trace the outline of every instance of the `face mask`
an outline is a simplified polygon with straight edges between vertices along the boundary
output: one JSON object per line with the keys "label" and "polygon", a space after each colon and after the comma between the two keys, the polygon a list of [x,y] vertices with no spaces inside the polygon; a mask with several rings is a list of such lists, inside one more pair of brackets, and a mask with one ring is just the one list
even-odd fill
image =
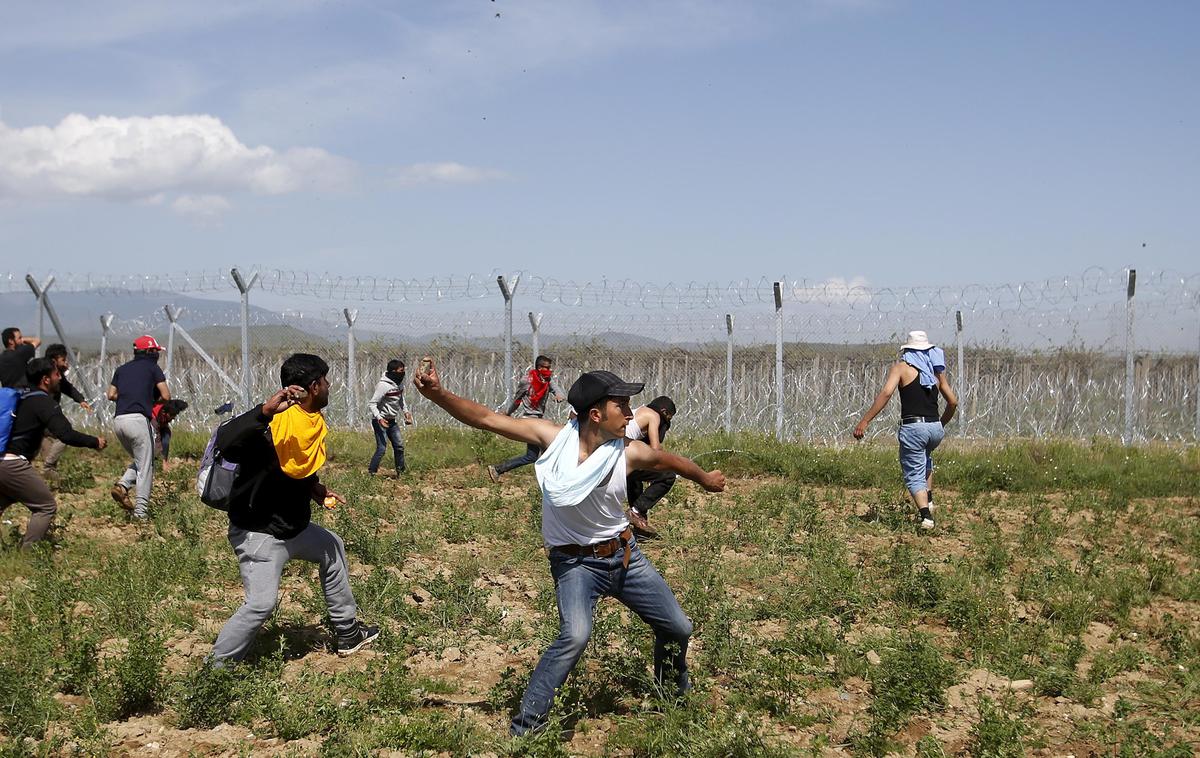
{"label": "face mask", "polygon": [[401,370],[402,371],[389,371],[385,373],[387,377],[398,385],[402,385],[405,377],[405,371]]}
{"label": "face mask", "polygon": [[541,368],[536,370],[539,375],[544,379],[548,380],[552,375],[552,370],[549,368]]}

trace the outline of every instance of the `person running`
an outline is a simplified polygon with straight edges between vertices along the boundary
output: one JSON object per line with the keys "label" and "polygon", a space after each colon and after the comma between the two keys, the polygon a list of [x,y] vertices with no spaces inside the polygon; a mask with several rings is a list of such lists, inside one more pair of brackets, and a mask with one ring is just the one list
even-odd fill
{"label": "person running", "polygon": [[[122,476],[110,491],[111,497],[137,520],[148,519],[148,507],[153,481],[154,436],[151,418],[156,400],[165,402],[171,399],[165,375],[157,364],[161,348],[152,336],[142,335],[133,342],[134,358],[116,369],[106,393],[107,399],[115,402],[114,431],[118,441],[131,457],[131,462]],[[135,499],[132,503],[128,491],[135,487]]]}
{"label": "person running", "polygon": [[[551,358],[545,355],[537,355],[534,366],[521,381],[506,414],[511,417],[515,412],[518,418],[544,418],[546,399],[552,395],[556,402],[560,403],[567,399],[553,377]],[[495,465],[488,466],[488,474],[493,482],[498,482],[503,474],[516,468],[534,463],[542,453],[542,447],[529,443],[525,453]]]}
{"label": "person running", "polygon": [[563,426],[541,418],[512,418],[445,390],[432,360],[427,358],[429,370],[418,373],[413,382],[420,392],[463,424],[546,450],[536,462],[535,473],[542,492],[542,535],[548,554],[560,618],[560,632],[538,663],[511,723],[510,734],[519,735],[545,728],[553,699],[584,651],[591,634],[594,608],[600,596],[612,595],[646,621],[654,630],[654,674],[657,682],[673,695],[690,689],[685,655],[693,626],[660,573],[641,552],[625,517],[626,475],[631,470],[672,471],[698,483],[710,492],[722,492],[726,481],[721,471],[706,472],[690,460],[625,438],[625,428],[632,415],[628,399],[642,390],[643,384],[625,382],[609,371],[584,372],[569,390],[568,399],[578,416]]}
{"label": "person running", "polygon": [[[910,331],[906,342],[900,346],[901,358],[890,367],[880,392],[853,431],[853,437],[861,440],[865,435],[869,424],[888,404],[893,394],[899,392],[901,416],[897,434],[899,446],[899,462],[906,486],[919,515],[921,529],[934,529],[932,486],[934,469],[932,454],[944,438],[944,427],[955,416],[957,397],[946,376],[944,352],[929,341],[925,331]],[[938,393],[946,400],[945,410],[938,414]]]}
{"label": "person running", "polygon": [[403,437],[400,424],[401,416],[405,425],[413,424],[412,415],[405,402],[404,391],[405,363],[399,359],[392,359],[387,363],[385,372],[380,378],[368,403],[376,444],[376,448],[367,470],[372,475],[376,474],[387,448],[389,440],[392,446],[396,476],[400,476],[406,469]]}
{"label": "person running", "polygon": [[172,433],[170,425],[178,415],[188,408],[188,403],[180,399],[172,398],[155,404],[152,410],[152,426],[155,433],[155,454],[162,457],[163,471],[168,470],[169,450]]}
{"label": "person running", "polygon": [[26,367],[27,363],[35,357],[36,350],[42,342],[38,338],[24,337],[18,327],[9,327],[0,332],[0,338],[3,342],[4,349],[0,356],[0,386],[15,388],[27,388]]}
{"label": "person running", "polygon": [[14,502],[21,502],[32,512],[20,547],[25,548],[44,538],[52,524],[57,508],[56,501],[46,482],[30,464],[40,450],[44,433],[48,430],[66,445],[103,450],[107,444],[104,437],[95,437],[74,430],[52,397],[59,389],[61,375],[54,362],[46,358],[35,358],[26,365],[26,384],[32,389],[23,395],[17,407],[9,439],[0,462],[0,513]]}
{"label": "person running", "polygon": [[[670,471],[637,470],[630,472],[627,478],[627,488],[630,507],[628,518],[636,535],[647,538],[657,538],[660,534],[650,526],[648,519],[649,510],[668,494],[676,480],[676,474]],[[634,416],[627,426],[626,437],[635,440],[644,440],[652,449],[661,450],[662,444],[676,411],[675,403],[668,396],[660,396],[634,411]]]}
{"label": "person running", "polygon": [[[87,412],[91,412],[92,407],[79,390],[68,380],[67,375],[70,368],[68,351],[65,345],[58,343],[47,345],[44,357],[54,362],[61,375],[59,390],[51,395],[53,400],[60,405],[62,396],[66,395]],[[47,430],[43,438],[40,455],[43,465],[48,472],[57,472],[57,464],[67,445],[53,436],[53,431]]]}
{"label": "person running", "polygon": [[210,656],[217,665],[244,659],[258,632],[276,608],[281,574],[288,560],[297,559],[318,564],[328,613],[336,632],[335,647],[340,656],[350,655],[377,638],[380,629],[358,621],[356,604],[350,585],[350,572],[342,538],[311,521],[312,501],[331,507],[347,501],[320,481],[318,473],[326,461],[326,424],[322,411],[329,402],[328,364],[315,354],[296,353],[287,358],[280,368],[281,389],[259,405],[219,426],[215,445],[224,460],[239,465],[230,496],[228,538],[239,564],[246,600],[221,629]]}

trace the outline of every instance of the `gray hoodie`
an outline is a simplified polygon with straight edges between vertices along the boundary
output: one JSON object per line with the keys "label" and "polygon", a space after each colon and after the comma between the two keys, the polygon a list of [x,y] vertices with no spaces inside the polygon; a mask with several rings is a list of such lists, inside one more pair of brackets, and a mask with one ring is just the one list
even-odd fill
{"label": "gray hoodie", "polygon": [[369,409],[373,418],[393,420],[408,411],[403,394],[403,388],[385,375],[380,378],[368,403]]}

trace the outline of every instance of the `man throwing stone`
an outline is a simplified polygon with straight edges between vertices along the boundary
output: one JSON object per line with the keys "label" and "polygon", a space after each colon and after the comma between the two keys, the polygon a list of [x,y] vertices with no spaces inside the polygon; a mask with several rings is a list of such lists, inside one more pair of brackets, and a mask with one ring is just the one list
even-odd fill
{"label": "man throwing stone", "polygon": [[342,538],[311,521],[312,502],[333,506],[346,500],[319,481],[318,472],[325,463],[327,426],[321,411],[329,404],[328,364],[316,355],[296,353],[284,361],[280,373],[282,389],[256,407],[220,426],[215,445],[224,460],[240,465],[230,495],[228,539],[239,562],[246,599],[220,631],[210,656],[218,663],[244,658],[259,630],[275,609],[282,570],[291,558],[318,564],[328,613],[337,634],[335,644],[338,655],[349,656],[379,636],[379,627],[365,625],[357,619],[357,606],[350,587],[348,563]]}
{"label": "man throwing stone", "polygon": [[[932,492],[933,472],[933,452],[943,439],[945,425],[955,416],[957,398],[945,374],[945,359],[943,351],[931,343],[924,331],[910,331],[906,342],[900,348],[902,358],[891,366],[880,392],[853,431],[855,439],[863,439],[870,421],[887,406],[893,394],[899,391],[901,416],[898,428],[899,460],[905,484],[919,515],[921,529],[934,529]],[[938,393],[946,399],[946,408],[939,416]]]}
{"label": "man throwing stone", "polygon": [[23,336],[19,328],[15,327],[4,328],[0,336],[3,341],[4,348],[0,355],[0,386],[15,388],[22,388],[28,385],[25,372],[27,363],[34,358],[41,341],[37,338]]}
{"label": "man throwing stone", "polygon": [[56,515],[57,503],[46,483],[30,464],[39,451],[47,429],[59,440],[67,445],[103,449],[106,445],[105,437],[95,437],[75,431],[51,396],[59,390],[60,374],[53,361],[45,358],[35,358],[26,365],[26,382],[31,389],[23,395],[17,408],[8,443],[0,459],[0,513],[14,502],[21,502],[32,512],[21,545],[24,549],[44,538]]}
{"label": "man throwing stone", "polygon": [[657,681],[670,692],[681,693],[690,688],[685,657],[693,626],[661,575],[639,549],[625,515],[626,475],[633,470],[672,471],[702,485],[707,491],[723,492],[726,477],[719,471],[706,472],[690,460],[625,438],[626,425],[633,416],[628,399],[642,390],[643,384],[625,382],[607,370],[584,373],[571,387],[567,398],[578,415],[564,426],[539,418],[513,419],[470,400],[456,396],[441,386],[435,365],[427,358],[429,368],[415,377],[414,384],[422,394],[464,424],[545,450],[534,467],[542,495],[542,534],[548,553],[560,617],[560,633],[539,660],[510,728],[514,736],[544,728],[555,695],[582,654],[591,635],[594,606],[601,596],[612,595],[644,619],[655,632],[654,673]]}
{"label": "man throwing stone", "polygon": [[[156,402],[171,400],[164,373],[157,363],[161,348],[152,336],[144,335],[134,340],[134,358],[116,369],[106,393],[107,399],[115,402],[114,433],[122,446],[131,457],[131,462],[121,478],[112,488],[110,493],[114,500],[139,520],[148,519],[148,507],[153,481],[154,435],[152,424],[153,408]],[[135,487],[135,499],[132,503],[128,491]]]}

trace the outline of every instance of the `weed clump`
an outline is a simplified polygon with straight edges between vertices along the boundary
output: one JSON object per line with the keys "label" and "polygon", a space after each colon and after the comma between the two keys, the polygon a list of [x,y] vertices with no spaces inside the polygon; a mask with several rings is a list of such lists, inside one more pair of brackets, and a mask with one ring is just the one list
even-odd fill
{"label": "weed clump", "polygon": [[918,632],[912,632],[902,638],[894,639],[884,650],[880,664],[871,671],[871,680],[874,698],[868,710],[871,720],[870,726],[865,734],[857,735],[853,740],[859,748],[876,755],[884,754],[889,748],[891,735],[903,727],[911,715],[943,707],[945,703],[945,689],[953,684],[956,671],[953,663],[945,659],[931,638]]}

